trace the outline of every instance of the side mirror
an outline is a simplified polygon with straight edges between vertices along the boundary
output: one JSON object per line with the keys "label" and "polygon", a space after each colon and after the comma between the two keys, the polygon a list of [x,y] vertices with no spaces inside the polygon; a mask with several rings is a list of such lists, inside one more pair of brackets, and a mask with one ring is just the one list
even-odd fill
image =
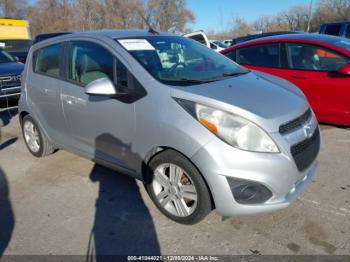
{"label": "side mirror", "polygon": [[16,62],[20,62],[20,60],[18,56],[14,56],[14,57],[16,61]]}
{"label": "side mirror", "polygon": [[109,78],[100,78],[89,83],[85,88],[85,93],[90,95],[101,96],[117,96],[118,94],[113,83],[112,82]]}
{"label": "side mirror", "polygon": [[338,71],[338,73],[341,73],[339,74],[350,76],[350,64],[345,64],[347,65],[343,65]]}

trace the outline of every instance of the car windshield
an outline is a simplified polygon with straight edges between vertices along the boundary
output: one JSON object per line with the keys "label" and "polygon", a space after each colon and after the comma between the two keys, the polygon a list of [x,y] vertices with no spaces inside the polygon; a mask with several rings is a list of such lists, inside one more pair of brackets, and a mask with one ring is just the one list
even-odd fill
{"label": "car windshield", "polygon": [[0,40],[0,47],[1,47],[7,51],[16,51],[29,50],[31,43],[31,41],[29,40]]}
{"label": "car windshield", "polygon": [[3,50],[0,50],[0,63],[4,63],[15,62],[15,60],[10,54]]}
{"label": "car windshield", "polygon": [[221,80],[250,72],[250,71],[238,65],[222,55],[215,52],[203,45],[193,40],[177,36],[147,36],[147,37],[128,39],[116,39],[120,44],[156,79],[164,83],[172,85],[192,85]]}

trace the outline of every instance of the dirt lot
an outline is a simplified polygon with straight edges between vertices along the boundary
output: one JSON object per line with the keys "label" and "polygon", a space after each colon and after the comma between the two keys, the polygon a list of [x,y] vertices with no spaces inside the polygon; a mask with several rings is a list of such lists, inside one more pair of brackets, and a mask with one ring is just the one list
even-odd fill
{"label": "dirt lot", "polygon": [[181,226],[167,219],[158,211],[148,197],[141,183],[131,178],[112,172],[89,161],[61,150],[50,157],[39,159],[32,157],[24,145],[17,117],[14,117],[9,125],[2,128],[2,143],[0,147],[0,253],[9,254],[155,254],[327,254],[350,254],[350,130],[327,126],[322,126],[322,149],[319,157],[320,163],[317,175],[314,181],[295,203],[287,209],[278,212],[252,217],[242,217],[221,222],[221,217],[214,213],[201,223],[194,226]]}

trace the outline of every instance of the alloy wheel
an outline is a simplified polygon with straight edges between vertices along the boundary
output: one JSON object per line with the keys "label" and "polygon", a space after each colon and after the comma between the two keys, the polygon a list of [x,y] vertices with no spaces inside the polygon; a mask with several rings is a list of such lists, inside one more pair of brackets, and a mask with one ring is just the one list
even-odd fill
{"label": "alloy wheel", "polygon": [[180,217],[186,217],[192,214],[196,208],[197,204],[197,200],[198,196],[196,188],[193,182],[188,174],[180,167],[174,164],[168,163],[159,165],[154,172],[154,178],[152,184],[153,190],[155,194],[157,200],[162,207],[167,211],[173,215]]}

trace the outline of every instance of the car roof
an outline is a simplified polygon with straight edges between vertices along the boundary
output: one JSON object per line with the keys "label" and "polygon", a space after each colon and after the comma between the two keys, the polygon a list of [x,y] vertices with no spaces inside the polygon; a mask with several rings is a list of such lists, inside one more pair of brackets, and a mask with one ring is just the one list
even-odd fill
{"label": "car roof", "polygon": [[111,29],[101,29],[103,30],[93,31],[79,32],[75,32],[64,34],[59,35],[54,37],[50,37],[42,41],[38,41],[33,44],[34,49],[38,48],[57,42],[62,41],[66,41],[72,39],[76,39],[76,37],[91,37],[98,38],[107,37],[112,39],[133,38],[137,38],[157,35],[162,36],[175,36],[175,34],[168,33],[158,32],[153,33],[148,30],[129,30],[123,29],[119,30]]}
{"label": "car roof", "polygon": [[333,45],[337,42],[343,39],[337,36],[334,36],[322,34],[305,33],[303,34],[287,34],[272,36],[265,37],[248,41],[235,45],[236,47],[241,46],[248,45],[261,42],[273,42],[281,40],[283,41],[294,40],[298,40],[302,42],[304,41],[311,42],[318,42]]}
{"label": "car roof", "polygon": [[271,36],[263,37],[264,38],[255,39],[242,43],[236,44],[239,45],[249,44],[252,43],[266,41],[270,40],[272,41],[277,40],[275,41],[282,40],[302,40],[320,42],[331,44],[340,40],[338,36],[334,36],[322,34],[304,33],[299,33],[297,34],[284,34]]}
{"label": "car roof", "polygon": [[285,34],[297,34],[301,32],[293,31],[276,31],[274,32],[267,32],[256,34],[251,34],[235,38],[232,39],[233,42],[238,44],[239,43],[245,42],[250,40],[262,38],[270,36],[280,35]]}
{"label": "car roof", "polygon": [[322,24],[322,26],[327,25],[331,25],[346,24],[350,24],[350,21],[340,21],[338,22],[329,22]]}
{"label": "car roof", "polygon": [[[99,35],[107,37],[114,39],[126,38],[135,37],[143,37],[155,35],[147,30],[136,30],[138,29],[130,30],[126,30],[120,29],[122,30],[108,29],[103,29],[101,30],[95,31],[79,32],[75,32],[71,34],[70,33],[67,37],[80,35],[78,36],[97,36]],[[170,36],[175,34],[173,34],[160,32],[156,35],[165,36]]]}
{"label": "car roof", "polygon": [[37,37],[47,36],[56,35],[70,34],[73,32],[50,32],[46,33],[42,33],[35,36]]}
{"label": "car roof", "polygon": [[290,40],[288,39],[307,40],[324,42],[334,42],[335,40],[339,40],[339,37],[337,36],[328,35],[315,33],[301,33],[297,34],[286,34],[271,36],[269,36],[263,39],[285,39]]}

